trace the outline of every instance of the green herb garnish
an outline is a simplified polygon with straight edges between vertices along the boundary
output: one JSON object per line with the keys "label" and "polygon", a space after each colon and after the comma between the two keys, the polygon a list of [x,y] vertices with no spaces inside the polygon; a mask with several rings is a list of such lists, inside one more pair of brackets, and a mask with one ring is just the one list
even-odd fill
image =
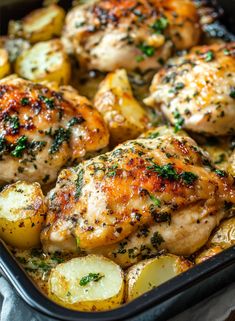
{"label": "green herb garnish", "polygon": [[94,281],[92,282],[97,282],[102,278],[105,276],[99,273],[89,273],[89,274],[81,278],[79,284],[81,286],[85,286],[91,282]]}
{"label": "green herb garnish", "polygon": [[27,138],[26,136],[22,136],[17,140],[15,148],[12,150],[11,155],[18,158],[22,157],[24,151],[27,147]]}
{"label": "green herb garnish", "polygon": [[155,48],[153,46],[147,45],[143,43],[138,46],[138,47],[143,53],[144,54],[148,57],[152,57],[155,53]]}
{"label": "green herb garnish", "polygon": [[83,185],[83,179],[84,173],[84,169],[80,169],[79,173],[78,171],[76,182],[75,180],[76,185],[76,189],[75,198],[78,199],[80,198],[78,197],[80,197]]}
{"label": "green herb garnish", "polygon": [[161,206],[161,201],[154,196],[155,195],[149,194],[149,196],[154,205],[154,206],[159,207]]}
{"label": "green herb garnish", "polygon": [[198,177],[197,175],[191,172],[184,172],[179,175],[182,180],[183,180],[185,184],[190,185],[192,185]]}
{"label": "green herb garnish", "polygon": [[60,148],[64,141],[68,143],[70,139],[70,131],[69,129],[65,129],[61,127],[58,129],[57,129],[53,135],[53,137],[54,139],[49,151],[50,154],[53,154],[59,151]]}
{"label": "green herb garnish", "polygon": [[211,51],[206,52],[206,55],[205,53],[204,59],[206,62],[210,62],[214,59],[214,55],[213,51],[209,50]]}
{"label": "green herb garnish", "polygon": [[234,99],[235,99],[235,88],[232,88],[230,92],[230,97]]}
{"label": "green herb garnish", "polygon": [[164,243],[164,240],[160,233],[156,232],[155,232],[151,238],[150,240],[152,245],[153,245],[154,248],[158,248],[159,244],[160,246],[163,241]]}
{"label": "green herb garnish", "polygon": [[167,18],[163,17],[162,17],[158,19],[150,26],[151,28],[152,30],[153,28],[154,33],[161,34],[162,34],[165,29],[166,29],[168,25],[168,21]]}
{"label": "green herb garnish", "polygon": [[183,125],[185,120],[184,119],[181,115],[178,110],[175,110],[175,112],[173,114],[176,121],[175,124],[174,128],[174,132],[176,133],[181,129]]}
{"label": "green herb garnish", "polygon": [[26,106],[29,105],[29,98],[25,97],[24,96],[21,100],[21,104],[22,106]]}

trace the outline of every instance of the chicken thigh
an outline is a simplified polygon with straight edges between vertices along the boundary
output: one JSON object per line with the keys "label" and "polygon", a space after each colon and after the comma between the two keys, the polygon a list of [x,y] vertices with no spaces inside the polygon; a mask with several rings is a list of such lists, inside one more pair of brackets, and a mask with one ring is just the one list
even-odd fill
{"label": "chicken thigh", "polygon": [[191,0],[142,0],[138,1],[130,0],[101,0],[99,1],[89,1],[86,4],[77,6],[70,11],[67,16],[63,37],[66,43],[71,43],[75,53],[82,67],[104,71],[112,71],[118,68],[125,68],[128,70],[133,70],[137,68],[143,70],[158,68],[163,61],[169,58],[173,47],[180,50],[190,48],[198,43],[200,36],[199,18],[195,6]]}
{"label": "chicken thigh", "polygon": [[82,158],[89,152],[94,152],[103,148],[108,144],[109,136],[106,126],[100,114],[92,107],[90,102],[84,97],[79,96],[77,92],[69,87],[61,87],[59,91],[54,91],[43,85],[37,84],[15,77],[9,77],[0,81],[0,183],[7,183],[19,180],[23,180],[48,184],[56,180],[57,175],[61,168],[66,165]]}
{"label": "chicken thigh", "polygon": [[206,155],[191,138],[184,134],[175,134],[170,130],[152,131],[135,140],[118,145],[113,151],[83,162],[78,167],[64,170],[60,174],[55,188],[48,194],[47,199],[49,209],[45,227],[41,235],[42,243],[45,251],[75,251],[79,249],[93,253],[101,253],[113,259],[123,266],[127,266],[143,258],[157,253],[163,249],[179,255],[189,255],[205,244],[211,232],[226,214],[226,209],[230,208],[235,201],[235,191],[232,185],[234,180],[225,172],[214,167]]}
{"label": "chicken thigh", "polygon": [[144,102],[151,106],[160,108],[163,113],[170,122],[175,125],[176,132],[180,127],[199,133],[216,136],[223,135],[230,135],[235,133],[235,43],[218,44],[193,48],[189,54],[171,59],[166,67],[161,70],[155,75],[150,89],[151,95]]}

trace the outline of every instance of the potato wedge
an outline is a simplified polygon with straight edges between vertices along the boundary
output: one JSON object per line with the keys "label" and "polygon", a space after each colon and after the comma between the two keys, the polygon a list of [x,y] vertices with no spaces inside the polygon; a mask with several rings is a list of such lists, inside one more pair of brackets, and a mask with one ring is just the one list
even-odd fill
{"label": "potato wedge", "polygon": [[0,48],[0,79],[3,78],[10,73],[10,67],[9,58],[7,50],[6,50],[2,48]]}
{"label": "potato wedge", "polygon": [[17,59],[15,65],[15,72],[22,77],[28,79],[32,81],[43,81],[41,80],[56,82],[59,84],[67,84],[70,78],[71,72],[71,68],[69,59],[67,55],[64,50],[62,43],[58,40],[49,40],[51,41],[41,42],[36,44],[32,47],[21,54]]}
{"label": "potato wedge", "polygon": [[8,185],[0,194],[0,237],[10,245],[17,248],[26,249],[36,247],[40,245],[40,234],[46,210],[43,193],[42,193],[40,185],[37,183],[29,183],[19,181],[11,185]]}
{"label": "potato wedge", "polygon": [[23,38],[30,41],[31,43],[35,43],[41,41],[45,41],[51,39],[56,36],[60,36],[62,29],[65,16],[65,11],[60,7],[54,4],[47,7],[38,9],[31,12],[20,21],[9,21],[8,32],[9,36],[19,38]]}
{"label": "potato wedge", "polygon": [[131,301],[146,292],[147,292],[163,283],[181,273],[185,271],[192,266],[192,263],[183,258],[173,255],[163,255],[152,259],[144,260],[133,266],[129,269],[126,278],[127,289],[126,292],[126,298],[127,302]]}
{"label": "potato wedge", "polygon": [[148,121],[148,117],[144,109],[140,105],[134,97],[128,79],[126,71],[124,69],[120,69],[108,74],[104,80],[102,81],[100,85],[94,101],[95,108],[97,108],[103,116],[109,128],[111,137],[111,145],[113,146],[126,140],[135,138],[141,134],[147,127]]}
{"label": "potato wedge", "polygon": [[87,311],[108,310],[119,306],[123,302],[124,288],[124,284],[123,273],[120,267],[112,261],[102,256],[92,255],[71,259],[70,261],[57,265],[55,269],[52,270],[48,283],[48,292],[51,299],[57,303],[68,308],[76,310]]}
{"label": "potato wedge", "polygon": [[219,253],[225,249],[226,249],[234,245],[235,245],[235,217],[226,220],[222,222],[218,229],[213,233],[209,241],[208,240],[207,248],[197,255],[195,262],[197,264],[202,262]]}

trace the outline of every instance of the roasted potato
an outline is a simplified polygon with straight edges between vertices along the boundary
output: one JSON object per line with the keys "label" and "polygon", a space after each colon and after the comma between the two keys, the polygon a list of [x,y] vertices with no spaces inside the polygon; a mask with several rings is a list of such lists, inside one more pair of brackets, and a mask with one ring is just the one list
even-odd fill
{"label": "roasted potato", "polygon": [[112,261],[102,256],[92,255],[72,259],[71,260],[56,266],[51,272],[48,284],[48,292],[51,299],[61,305],[71,309],[84,311],[107,310],[117,307],[123,302],[124,288],[124,282],[123,273],[120,267]]}
{"label": "roasted potato", "polygon": [[134,97],[128,79],[126,71],[124,69],[120,69],[108,74],[104,80],[102,81],[100,85],[94,101],[95,107],[100,111],[109,127],[111,138],[111,145],[113,146],[126,140],[135,138],[146,129],[148,122],[148,117],[144,109],[140,105]]}
{"label": "roasted potato", "polygon": [[235,245],[235,217],[232,217],[232,218],[225,220],[214,233],[208,242],[206,249],[205,249],[200,253],[198,255],[195,260],[197,264],[204,261],[217,254],[229,247]]}
{"label": "roasted potato", "polygon": [[144,260],[133,266],[128,270],[126,277],[126,284],[127,288],[126,293],[126,298],[127,302],[132,300],[146,292],[156,287],[177,275],[185,271],[192,266],[192,263],[183,258],[173,255],[168,254],[157,257],[153,259]]}
{"label": "roasted potato", "polygon": [[3,78],[10,73],[10,66],[8,53],[5,49],[1,48],[0,49],[0,79]]}
{"label": "roasted potato", "polygon": [[67,84],[70,78],[71,72],[71,68],[69,59],[67,55],[64,50],[62,43],[58,40],[48,40],[50,41],[42,42],[38,43],[29,49],[23,52],[17,59],[15,65],[15,72],[22,77],[32,81],[41,81],[43,80],[56,82],[60,84]]}
{"label": "roasted potato", "polygon": [[62,29],[65,15],[65,11],[60,7],[54,4],[47,7],[38,9],[31,12],[20,21],[9,21],[8,32],[9,36],[19,38],[23,38],[30,41],[31,43],[35,43],[41,41],[45,41],[51,39],[55,36],[60,36]]}
{"label": "roasted potato", "polygon": [[8,52],[9,60],[11,63],[15,62],[16,58],[20,55],[26,50],[30,48],[30,44],[27,40],[21,39],[23,38],[13,39],[8,38],[5,40],[4,47],[7,51]]}
{"label": "roasted potato", "polygon": [[40,246],[40,234],[46,210],[46,207],[44,201],[44,197],[39,184],[37,183],[30,183],[19,181],[11,185],[8,185],[0,194],[0,237],[11,246],[18,248],[25,249]]}

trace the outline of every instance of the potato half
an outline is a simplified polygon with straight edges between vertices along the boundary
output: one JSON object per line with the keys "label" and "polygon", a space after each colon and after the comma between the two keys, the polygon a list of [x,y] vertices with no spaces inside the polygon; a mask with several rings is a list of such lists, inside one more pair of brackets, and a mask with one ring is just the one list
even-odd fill
{"label": "potato half", "polygon": [[127,302],[128,302],[134,299],[156,287],[186,270],[192,266],[191,262],[190,262],[183,258],[173,255],[164,255],[152,259],[144,260],[133,266],[129,269],[126,278],[127,289],[126,292],[126,298]]}
{"label": "potato half", "polygon": [[124,284],[123,273],[120,267],[112,261],[102,256],[92,255],[71,259],[70,261],[57,265],[55,269],[52,270],[48,283],[48,292],[51,299],[61,305],[71,309],[85,311],[108,310],[119,306],[123,302],[124,288]]}
{"label": "potato half", "polygon": [[15,72],[22,77],[28,79],[32,81],[43,81],[41,80],[56,82],[59,84],[67,84],[70,78],[71,72],[71,68],[69,59],[67,55],[64,50],[62,43],[57,39],[38,43],[29,49],[23,52],[17,59],[15,65]]}
{"label": "potato half", "polygon": [[17,248],[26,249],[36,247],[40,245],[40,234],[46,210],[43,193],[42,193],[40,185],[37,183],[29,183],[20,181],[6,187],[0,194],[0,237],[10,245]]}
{"label": "potato half", "polygon": [[8,53],[6,49],[0,48],[0,79],[4,77],[10,73],[10,65],[9,60]]}
{"label": "potato half", "polygon": [[104,80],[102,81],[100,85],[94,101],[95,108],[98,109],[103,116],[109,128],[111,137],[111,145],[116,145],[126,140],[135,138],[141,134],[147,127],[148,117],[145,111],[136,100],[133,95],[126,71],[124,69],[120,69],[108,74]]}
{"label": "potato half", "polygon": [[65,11],[60,7],[54,4],[47,7],[38,9],[31,12],[20,21],[10,21],[8,29],[8,35],[18,38],[19,37],[29,40],[32,44],[40,41],[45,41],[51,39],[55,36],[60,36],[62,29],[65,15]]}

